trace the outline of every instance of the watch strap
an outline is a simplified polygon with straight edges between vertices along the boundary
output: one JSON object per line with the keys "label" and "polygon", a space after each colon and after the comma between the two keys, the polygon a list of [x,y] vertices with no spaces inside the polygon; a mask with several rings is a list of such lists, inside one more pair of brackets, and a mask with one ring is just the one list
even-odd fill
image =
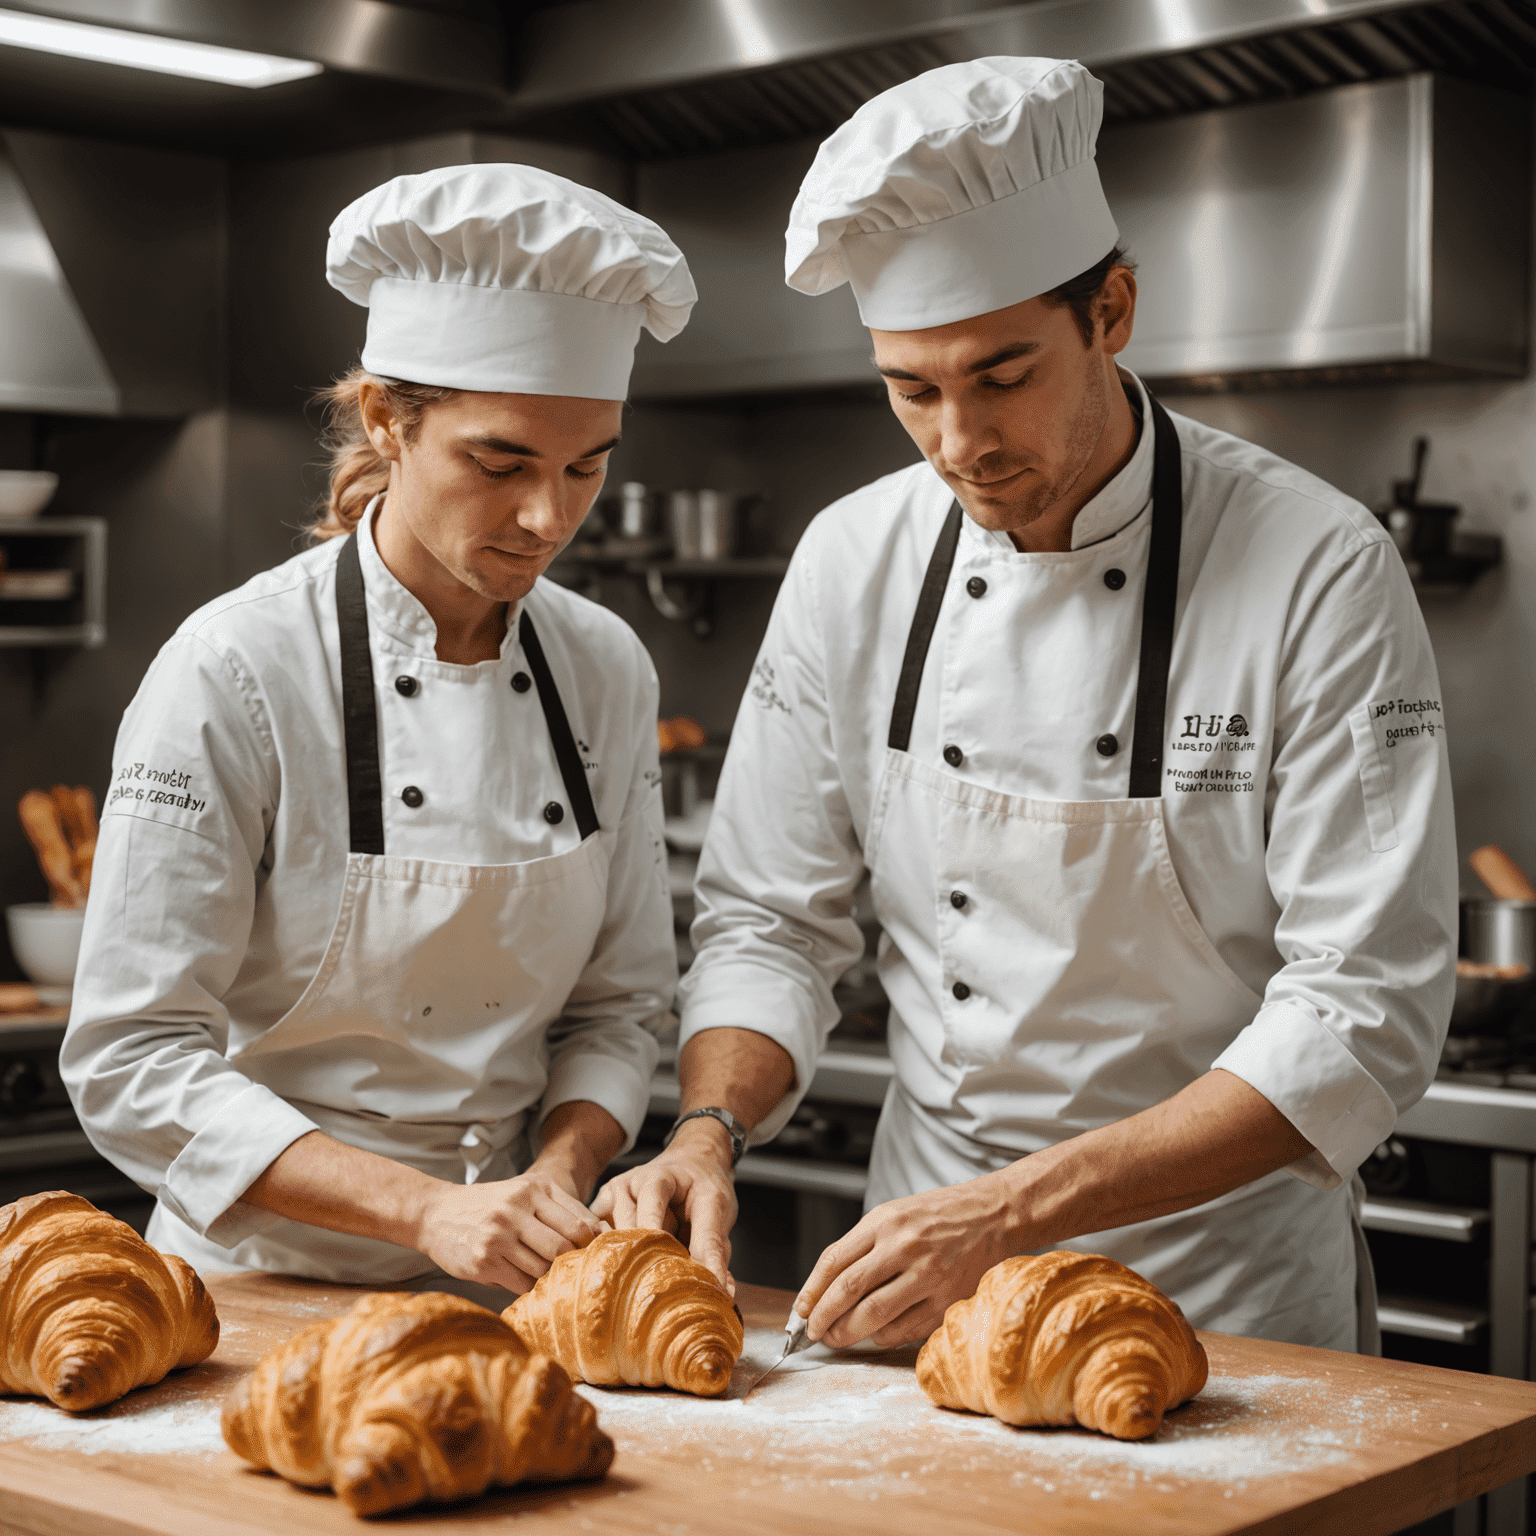
{"label": "watch strap", "polygon": [[663,1140],[663,1148],[668,1147],[679,1129],[690,1120],[702,1117],[713,1118],[726,1129],[732,1144],[732,1168],[738,1163],[745,1149],[748,1136],[748,1128],[728,1110],[719,1106],[708,1106],[692,1110],[678,1117],[671,1126]]}

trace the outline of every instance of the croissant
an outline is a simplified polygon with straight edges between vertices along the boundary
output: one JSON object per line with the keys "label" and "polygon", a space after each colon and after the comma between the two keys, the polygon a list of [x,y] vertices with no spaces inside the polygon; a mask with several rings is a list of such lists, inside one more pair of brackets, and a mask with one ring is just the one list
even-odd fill
{"label": "croissant", "polygon": [[940,1406],[984,1413],[1018,1426],[1080,1426],[1130,1441],[1155,1434],[1166,1412],[1196,1395],[1207,1381],[1206,1353],[1177,1305],[1141,1276],[1107,1257],[1055,1251],[1042,1256],[1009,1258],[985,1273],[974,1296],[949,1306],[940,1328],[926,1341],[915,1363],[920,1386]]}
{"label": "croissant", "polygon": [[112,1402],[136,1387],[158,1383],[170,1370],[196,1364],[214,1352],[220,1329],[213,1304],[194,1270],[178,1257],[161,1255],[124,1223],[100,1211],[81,1197],[57,1191],[32,1195],[0,1209],[0,1391],[45,1396],[60,1408],[81,1412]]}
{"label": "croissant", "polygon": [[311,1324],[265,1355],[228,1396],[221,1419],[225,1442],[246,1461],[304,1487],[330,1487],[356,1515],[377,1515],[426,1501],[445,1502],[474,1497],[492,1486],[601,1477],[613,1462],[614,1446],[556,1361],[530,1352],[496,1313],[451,1295],[386,1293],[367,1296],[342,1317]]}
{"label": "croissant", "polygon": [[657,1230],[622,1230],[603,1232],[586,1247],[562,1254],[532,1289],[501,1314],[530,1347],[553,1355],[575,1378],[597,1385],[665,1386],[704,1397],[723,1394],[744,1343],[744,1326],[733,1304],[706,1268],[692,1261],[678,1239]]}

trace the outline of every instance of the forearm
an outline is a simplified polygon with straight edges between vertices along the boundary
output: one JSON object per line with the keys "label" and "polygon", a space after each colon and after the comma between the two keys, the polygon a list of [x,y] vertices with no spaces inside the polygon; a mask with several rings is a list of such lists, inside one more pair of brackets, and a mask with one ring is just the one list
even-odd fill
{"label": "forearm", "polygon": [[533,1167],[548,1171],[581,1201],[589,1200],[597,1180],[628,1139],[624,1129],[608,1110],[590,1101],[576,1100],[557,1105],[543,1121],[540,1131],[541,1148]]}
{"label": "forearm", "polygon": [[[716,1028],[703,1031],[689,1039],[679,1057],[680,1115],[709,1105],[724,1108],[751,1130],[772,1111],[794,1084],[794,1066],[788,1053],[769,1037],[748,1029]],[[675,1141],[706,1141],[728,1160],[732,1152],[728,1134],[718,1121],[703,1117],[681,1128]]]}
{"label": "forearm", "polygon": [[391,1159],[350,1146],[316,1130],[291,1143],[243,1193],[245,1202],[286,1218],[338,1232],[376,1238],[410,1248],[419,1248],[424,1213],[432,1195],[442,1187],[442,1182]]}
{"label": "forearm", "polygon": [[1238,1077],[1217,1068],[1166,1101],[1115,1124],[1075,1137],[1013,1164],[1000,1175],[1009,1185],[1020,1251],[1177,1212],[1204,1203],[1305,1157],[1311,1145],[1269,1101]]}

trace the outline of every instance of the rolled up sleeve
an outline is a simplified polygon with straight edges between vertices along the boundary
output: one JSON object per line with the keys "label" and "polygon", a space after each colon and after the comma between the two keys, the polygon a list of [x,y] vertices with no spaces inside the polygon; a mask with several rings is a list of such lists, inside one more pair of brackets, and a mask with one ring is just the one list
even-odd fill
{"label": "rolled up sleeve", "polygon": [[749,1029],[772,1038],[794,1062],[795,1085],[754,1130],[751,1141],[760,1145],[778,1134],[811,1084],[819,1054],[840,1015],[832,987],[863,951],[863,936],[853,916],[853,895],[864,869],[835,752],[813,575],[818,530],[814,524],[801,543],[778,599],[737,718],[698,872],[693,940],[697,955],[681,986],[681,1044],[712,1028]]}
{"label": "rolled up sleeve", "polygon": [[1307,1138],[1314,1150],[1287,1171],[1325,1189],[1350,1176],[1432,1081],[1447,1029],[1455,981],[1457,905],[1456,853],[1443,702],[1427,631],[1401,560],[1389,542],[1369,542],[1329,578],[1296,625],[1279,686],[1266,859],[1267,876],[1280,912],[1274,939],[1284,964],[1269,982],[1260,1012],[1214,1063],[1257,1088]]}
{"label": "rolled up sleeve", "polygon": [[540,1109],[540,1123],[559,1104],[575,1101],[594,1102],[612,1115],[626,1133],[625,1149],[633,1145],[648,1109],[651,1080],[659,1058],[658,1034],[670,1024],[677,974],[656,733],[659,690],[654,670],[635,642],[637,685],[631,692],[633,713],[627,738],[631,778],[622,819],[612,835],[605,918],[590,957],[559,1020],[548,1030],[549,1074]]}
{"label": "rolled up sleeve", "polygon": [[221,1000],[234,980],[250,939],[259,868],[275,803],[276,779],[270,736],[247,680],[197,637],[183,634],[163,649],[124,718],[114,756],[114,775],[104,805],[72,1008],[59,1066],[82,1126],[96,1149],[202,1235],[230,1247],[276,1219],[239,1198],[258,1175],[313,1123],[269,1090],[255,1085],[225,1058],[230,1020]]}

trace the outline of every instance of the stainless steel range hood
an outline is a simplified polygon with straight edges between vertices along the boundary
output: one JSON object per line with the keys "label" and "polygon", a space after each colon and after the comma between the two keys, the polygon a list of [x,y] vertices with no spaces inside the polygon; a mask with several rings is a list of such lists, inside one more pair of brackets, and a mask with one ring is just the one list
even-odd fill
{"label": "stainless steel range hood", "polygon": [[115,415],[121,407],[118,388],[80,310],[38,215],[9,154],[0,145],[0,409],[91,415]]}
{"label": "stainless steel range hood", "polygon": [[568,129],[592,121],[641,160],[824,136],[879,91],[934,66],[993,53],[1080,58],[1104,80],[1107,123],[1144,120],[1219,106],[1287,99],[1318,90],[1432,70],[1523,92],[1536,72],[1536,0],[1012,0],[644,0],[573,0],[529,15],[512,49],[518,79],[507,101],[508,120],[529,125],[561,116]]}
{"label": "stainless steel range hood", "polygon": [[[1116,127],[1101,135],[1099,161],[1111,208],[1140,271],[1136,336],[1125,360],[1151,380],[1187,389],[1237,389],[1288,383],[1521,374],[1526,368],[1530,131],[1526,99],[1444,78],[1418,75],[1261,104]],[[702,298],[693,324],[665,349],[641,342],[633,383],[636,398],[681,399],[876,385],[865,332],[847,290],[810,301],[784,287],[781,232],[791,200],[816,144],[800,142],[643,165],[637,179],[639,207],[673,233],[692,263]]]}
{"label": "stainless steel range hood", "polygon": [[1203,113],[1111,129],[1100,137],[1099,162],[1108,200],[1142,277],[1135,336],[1124,360],[1145,377],[1200,388],[1258,387],[1292,380],[1520,375],[1526,368],[1530,126],[1525,99],[1439,77],[1418,75],[1310,95],[1293,101]]}

